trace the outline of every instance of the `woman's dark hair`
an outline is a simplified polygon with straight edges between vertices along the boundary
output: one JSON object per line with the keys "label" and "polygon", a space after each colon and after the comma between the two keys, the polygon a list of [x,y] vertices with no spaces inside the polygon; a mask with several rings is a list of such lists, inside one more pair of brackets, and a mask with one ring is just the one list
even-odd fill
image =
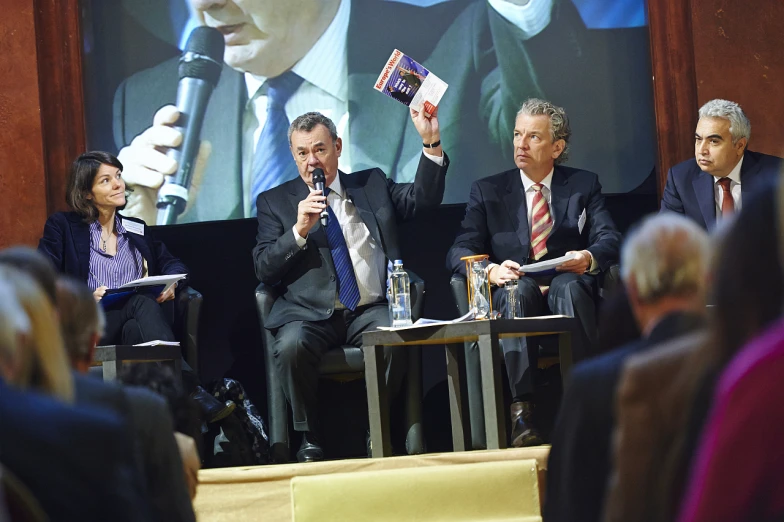
{"label": "woman's dark hair", "polygon": [[98,211],[93,202],[86,197],[92,190],[94,180],[101,165],[109,165],[117,168],[122,171],[123,166],[116,156],[103,151],[94,151],[81,154],[73,163],[70,169],[66,189],[66,203],[88,223],[95,221],[98,217]]}
{"label": "woman's dark hair", "polygon": [[713,275],[712,301],[715,305],[711,311],[712,344],[719,364],[723,366],[749,341],[758,335],[772,322],[781,316],[784,293],[784,275],[779,257],[779,234],[777,230],[778,216],[776,199],[778,191],[772,185],[764,189],[747,198],[744,194],[743,207],[721,241]]}

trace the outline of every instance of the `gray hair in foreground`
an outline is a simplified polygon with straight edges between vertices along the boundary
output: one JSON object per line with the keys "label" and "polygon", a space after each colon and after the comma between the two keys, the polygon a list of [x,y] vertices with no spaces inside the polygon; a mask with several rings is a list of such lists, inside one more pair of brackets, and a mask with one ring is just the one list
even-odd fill
{"label": "gray hair in foreground", "polygon": [[711,248],[708,234],[691,220],[676,213],[663,213],[647,217],[629,236],[623,246],[621,254],[621,276],[624,283],[628,286],[633,278],[639,300],[650,304],[664,297],[697,297],[706,295],[706,279],[711,260]]}
{"label": "gray hair in foreground", "polygon": [[333,121],[329,118],[318,112],[309,112],[299,116],[293,120],[288,130],[288,141],[291,146],[291,137],[294,132],[301,131],[310,132],[319,124],[324,125],[328,130],[334,143],[338,137],[336,127]]}
{"label": "gray hair in foreground", "polygon": [[751,125],[748,119],[740,106],[736,103],[731,101],[720,99],[714,99],[704,104],[699,110],[699,118],[705,117],[722,118],[729,120],[730,124],[730,132],[733,144],[737,143],[738,140],[745,137],[747,141],[750,139]]}
{"label": "gray hair in foreground", "polygon": [[105,326],[105,317],[101,306],[96,302],[92,292],[84,282],[63,275],[57,282],[57,305],[59,312],[63,342],[68,356],[72,364],[85,359],[89,356],[91,345],[91,339],[94,334],[103,335]]}
{"label": "gray hair in foreground", "polygon": [[550,124],[551,138],[554,143],[562,138],[565,142],[565,146],[559,157],[554,160],[555,165],[562,164],[568,160],[569,142],[571,131],[567,115],[563,108],[555,105],[548,101],[536,98],[528,98],[522,105],[517,114],[517,118],[521,115],[535,116],[544,115],[548,117]]}

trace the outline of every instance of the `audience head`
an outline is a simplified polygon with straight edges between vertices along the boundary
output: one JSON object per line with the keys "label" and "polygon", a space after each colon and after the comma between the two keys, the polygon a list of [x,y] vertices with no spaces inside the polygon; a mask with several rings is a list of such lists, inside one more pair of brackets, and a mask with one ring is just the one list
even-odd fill
{"label": "audience head", "polygon": [[81,373],[87,373],[92,362],[95,347],[103,334],[105,323],[105,318],[101,307],[96,301],[90,289],[82,282],[71,277],[64,276],[57,280],[57,302],[64,345],[72,367]]}
{"label": "audience head", "polygon": [[46,294],[52,304],[56,304],[56,290],[57,272],[51,261],[45,256],[36,250],[26,246],[15,246],[0,251],[0,265],[8,265],[26,273],[35,280],[35,281]]}
{"label": "audience head", "polygon": [[631,306],[640,328],[643,332],[664,315],[679,310],[701,312],[705,309],[706,280],[710,258],[710,244],[706,232],[691,220],[678,214],[665,213],[647,217],[629,236],[623,246],[621,254],[621,276],[626,288]]}
{"label": "audience head", "polygon": [[16,353],[13,378],[9,379],[9,384],[21,388],[33,388],[68,402],[73,401],[73,383],[59,328],[59,323],[53,304],[32,278],[24,272],[10,266],[0,265],[0,279],[13,290],[17,302],[20,308],[26,315],[29,322],[29,334],[24,336]]}
{"label": "audience head", "polygon": [[100,211],[110,212],[126,205],[126,187],[122,177],[123,164],[114,155],[99,151],[82,153],[72,164],[67,181],[66,192],[66,203],[87,222],[96,221]]}
{"label": "audience head", "polygon": [[695,158],[701,170],[717,177],[726,177],[734,169],[744,152],[750,138],[751,127],[748,119],[738,104],[727,100],[716,99],[708,102],[699,109],[699,118],[695,132]]}
{"label": "audience head", "polygon": [[568,147],[571,131],[568,118],[564,109],[547,101],[535,98],[530,98],[523,103],[516,116],[513,138],[515,164],[530,178],[535,181],[539,181],[548,175],[554,166],[566,162],[568,158]]}
{"label": "audience head", "polygon": [[338,164],[342,149],[342,141],[338,136],[334,122],[329,118],[318,112],[308,112],[296,118],[291,124],[288,131],[288,135],[291,151],[301,177],[309,186],[313,186],[312,177],[313,171],[317,168],[321,168],[324,172],[325,178],[325,186],[329,186],[338,174]]}
{"label": "audience head", "polygon": [[709,345],[715,349],[720,364],[727,362],[739,349],[781,315],[784,292],[784,275],[779,254],[779,235],[771,230],[777,222],[776,191],[772,185],[768,190],[761,190],[749,196],[744,195],[742,209],[724,231],[719,243],[714,272],[712,321],[711,330],[714,338]]}

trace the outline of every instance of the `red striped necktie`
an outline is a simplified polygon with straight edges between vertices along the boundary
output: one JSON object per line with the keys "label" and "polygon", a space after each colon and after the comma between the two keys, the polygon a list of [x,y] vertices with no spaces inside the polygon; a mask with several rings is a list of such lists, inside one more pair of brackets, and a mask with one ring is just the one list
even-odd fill
{"label": "red striped necktie", "polygon": [[533,185],[534,193],[532,206],[531,231],[531,256],[536,262],[547,254],[546,241],[552,230],[553,224],[548,203],[542,192],[543,185],[538,183]]}

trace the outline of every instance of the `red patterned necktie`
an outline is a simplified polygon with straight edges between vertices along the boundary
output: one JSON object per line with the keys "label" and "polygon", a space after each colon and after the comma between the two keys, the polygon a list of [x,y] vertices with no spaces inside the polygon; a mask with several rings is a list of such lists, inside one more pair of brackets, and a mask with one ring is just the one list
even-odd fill
{"label": "red patterned necktie", "polygon": [[718,180],[717,182],[721,188],[723,194],[721,208],[722,218],[731,215],[735,210],[733,197],[731,191],[731,179],[727,177]]}
{"label": "red patterned necktie", "polygon": [[546,241],[553,228],[553,224],[547,201],[542,192],[543,184],[534,184],[533,188],[535,192],[532,205],[531,232],[531,256],[536,262],[547,254]]}

